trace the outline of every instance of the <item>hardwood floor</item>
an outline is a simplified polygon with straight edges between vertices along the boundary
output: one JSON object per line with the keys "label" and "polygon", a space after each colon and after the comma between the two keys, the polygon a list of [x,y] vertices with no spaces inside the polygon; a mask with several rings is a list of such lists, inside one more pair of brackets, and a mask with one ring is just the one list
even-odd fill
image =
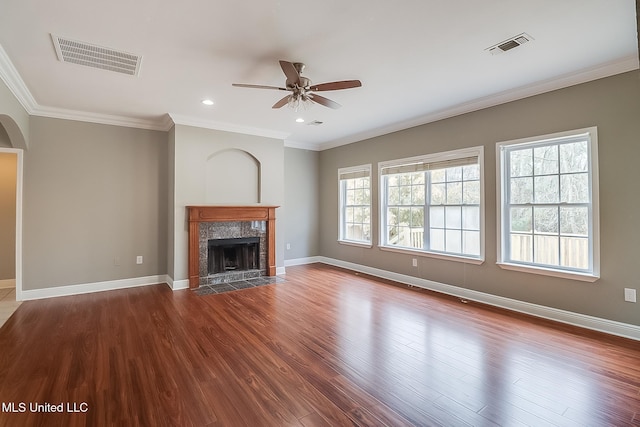
{"label": "hardwood floor", "polygon": [[[412,290],[324,265],[287,267],[286,282],[217,295],[198,296],[190,290],[173,292],[165,285],[25,302],[0,330],[0,426],[353,426],[496,426],[640,426],[640,343],[494,309],[421,290]],[[34,404],[51,409],[62,403],[63,412],[30,412]],[[10,412],[10,403],[18,411],[24,403],[25,412]]]}

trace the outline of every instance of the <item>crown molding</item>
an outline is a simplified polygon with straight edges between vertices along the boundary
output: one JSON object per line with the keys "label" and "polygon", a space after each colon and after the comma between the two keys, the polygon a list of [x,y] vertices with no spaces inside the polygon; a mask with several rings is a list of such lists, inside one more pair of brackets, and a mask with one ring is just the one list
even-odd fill
{"label": "crown molding", "polygon": [[325,150],[403,130],[445,119],[499,105],[556,90],[635,70],[639,68],[639,58],[634,54],[621,59],[544,81],[506,91],[493,95],[475,100],[433,113],[372,130],[319,144],[319,151]]}
{"label": "crown molding", "polygon": [[261,128],[256,128],[247,126],[243,126],[194,118],[173,113],[168,114],[175,125],[183,125],[208,129],[215,130],[246,134],[251,135],[282,140],[284,140],[291,134],[288,132],[284,132]]}
{"label": "crown molding", "polygon": [[22,106],[26,110],[28,114],[32,114],[37,104],[31,93],[27,87],[2,46],[0,44],[0,77]]}
{"label": "crown molding", "polygon": [[146,119],[79,111],[39,105],[34,98],[4,50],[0,44],[0,77],[17,99],[29,115],[63,119],[152,130],[167,131],[177,124],[258,136],[283,140],[286,147],[317,151],[321,151],[422,125],[544,93],[638,69],[639,61],[637,55],[631,55],[622,59],[534,84],[525,86],[487,97],[478,99],[443,110],[361,133],[321,143],[310,143],[288,140],[290,133],[268,129],[236,125],[227,123],[204,120],[172,113],[165,114],[155,119]]}

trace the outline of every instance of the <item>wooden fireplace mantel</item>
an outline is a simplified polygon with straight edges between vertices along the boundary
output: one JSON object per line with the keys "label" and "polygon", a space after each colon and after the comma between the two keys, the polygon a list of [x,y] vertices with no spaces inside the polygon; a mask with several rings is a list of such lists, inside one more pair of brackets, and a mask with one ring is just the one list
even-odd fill
{"label": "wooden fireplace mantel", "polygon": [[187,210],[189,226],[189,246],[188,250],[189,284],[189,288],[197,288],[199,284],[199,223],[204,222],[258,221],[267,221],[267,264],[266,271],[268,276],[276,276],[275,245],[275,211],[279,206],[256,205],[256,206],[214,206],[187,206]]}

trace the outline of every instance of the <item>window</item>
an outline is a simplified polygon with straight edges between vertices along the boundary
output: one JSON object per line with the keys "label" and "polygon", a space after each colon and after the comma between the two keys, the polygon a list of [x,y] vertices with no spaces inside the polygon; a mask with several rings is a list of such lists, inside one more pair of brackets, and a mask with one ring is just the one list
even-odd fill
{"label": "window", "polygon": [[476,147],[467,149],[379,163],[381,182],[381,249],[415,251],[431,256],[453,258],[463,258],[467,260],[481,262],[483,258],[483,181],[482,165],[483,147]]}
{"label": "window", "polygon": [[340,220],[339,241],[346,243],[350,243],[370,245],[371,241],[371,184],[370,180],[371,172],[371,165],[364,165],[353,167],[339,169],[339,198]]}
{"label": "window", "polygon": [[598,246],[599,236],[598,205],[597,142],[596,127],[582,130],[498,144],[500,203],[498,228],[500,232],[498,260],[502,267],[551,275],[593,281],[599,276],[599,255]]}

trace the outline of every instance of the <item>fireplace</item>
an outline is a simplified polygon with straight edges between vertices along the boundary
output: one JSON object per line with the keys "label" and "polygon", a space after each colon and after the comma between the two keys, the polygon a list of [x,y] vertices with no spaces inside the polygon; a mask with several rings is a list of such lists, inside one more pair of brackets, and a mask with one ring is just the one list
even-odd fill
{"label": "fireplace", "polygon": [[189,229],[188,263],[189,271],[189,288],[196,288],[203,285],[241,280],[263,276],[276,276],[275,255],[275,210],[277,206],[256,205],[254,206],[187,206]]}
{"label": "fireplace", "polygon": [[207,271],[208,275],[212,275],[229,272],[245,271],[256,270],[260,269],[260,237],[247,237],[245,238],[213,239],[208,239],[207,264]]}

